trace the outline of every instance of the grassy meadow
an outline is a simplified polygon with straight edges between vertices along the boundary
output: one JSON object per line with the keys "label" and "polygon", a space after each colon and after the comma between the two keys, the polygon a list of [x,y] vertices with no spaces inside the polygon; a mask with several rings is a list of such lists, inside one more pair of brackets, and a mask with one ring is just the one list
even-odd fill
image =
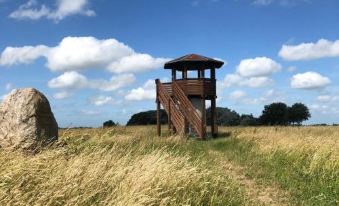
{"label": "grassy meadow", "polygon": [[105,129],[78,129],[60,130],[60,141],[34,155],[16,151],[0,150],[0,205],[339,205],[339,127],[219,127],[220,137],[204,141],[168,135],[164,126],[163,138],[156,137],[155,126],[141,126],[139,127],[117,127]]}

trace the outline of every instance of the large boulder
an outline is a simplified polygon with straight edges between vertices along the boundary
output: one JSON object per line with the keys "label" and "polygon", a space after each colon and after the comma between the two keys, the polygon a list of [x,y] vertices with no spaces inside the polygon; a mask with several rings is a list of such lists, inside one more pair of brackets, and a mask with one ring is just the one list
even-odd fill
{"label": "large boulder", "polygon": [[0,105],[0,147],[5,148],[14,149],[35,150],[39,146],[44,146],[58,139],[58,126],[53,114],[48,100],[42,93],[35,89],[31,88],[27,88],[23,89],[19,89],[15,90],[8,95]]}

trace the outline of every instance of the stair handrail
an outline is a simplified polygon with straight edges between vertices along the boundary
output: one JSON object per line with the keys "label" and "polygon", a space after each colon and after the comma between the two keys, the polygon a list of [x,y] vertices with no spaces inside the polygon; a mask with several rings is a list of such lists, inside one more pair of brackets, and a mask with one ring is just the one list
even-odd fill
{"label": "stair handrail", "polygon": [[160,102],[163,106],[167,113],[170,111],[171,111],[171,120],[174,126],[179,134],[183,134],[184,130],[183,129],[184,120],[184,116],[178,108],[177,108],[175,103],[164,87],[162,83],[157,78],[156,82],[157,90],[157,97]]}
{"label": "stair handrail", "polygon": [[193,127],[200,137],[203,137],[205,129],[203,127],[205,126],[201,124],[203,120],[202,118],[196,110],[192,103],[187,97],[184,92],[176,82],[174,81],[172,84],[172,93],[179,101],[180,102],[179,107]]}

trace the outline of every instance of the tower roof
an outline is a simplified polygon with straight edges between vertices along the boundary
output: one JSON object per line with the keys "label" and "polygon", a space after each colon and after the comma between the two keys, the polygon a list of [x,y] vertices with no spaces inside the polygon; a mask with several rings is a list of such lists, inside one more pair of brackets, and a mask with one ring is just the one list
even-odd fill
{"label": "tower roof", "polygon": [[183,56],[165,63],[164,68],[167,69],[173,69],[182,70],[185,68],[189,70],[207,69],[214,68],[220,68],[224,63],[224,62],[207,57],[201,55],[195,54],[189,54],[184,56]]}

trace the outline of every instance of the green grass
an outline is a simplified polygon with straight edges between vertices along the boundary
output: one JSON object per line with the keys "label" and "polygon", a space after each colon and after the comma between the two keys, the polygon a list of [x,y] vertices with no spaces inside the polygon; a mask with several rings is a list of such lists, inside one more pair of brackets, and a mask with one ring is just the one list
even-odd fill
{"label": "green grass", "polygon": [[282,188],[289,191],[292,196],[292,202],[299,205],[339,205],[339,168],[333,168],[332,170],[328,170],[321,168],[311,172],[309,169],[312,163],[313,155],[310,153],[304,153],[296,151],[292,153],[279,150],[269,154],[261,152],[254,142],[244,140],[235,138],[229,138],[229,139],[213,141],[210,143],[212,148],[223,153],[224,157],[241,165],[247,168],[247,175],[265,184],[277,184]]}

